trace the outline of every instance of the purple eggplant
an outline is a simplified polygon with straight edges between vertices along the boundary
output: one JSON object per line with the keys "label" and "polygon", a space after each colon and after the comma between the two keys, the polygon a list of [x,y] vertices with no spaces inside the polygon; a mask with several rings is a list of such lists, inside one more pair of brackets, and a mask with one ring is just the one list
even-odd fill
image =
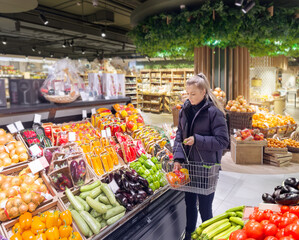
{"label": "purple eggplant", "polygon": [[135,183],[136,181],[137,183],[137,178],[138,180],[137,176],[133,175],[134,174],[129,171],[126,171],[125,174],[126,177],[131,181]]}
{"label": "purple eggplant", "polygon": [[79,162],[78,167],[78,171],[80,179],[83,183],[83,185],[86,177],[86,171],[87,173],[86,168],[86,164],[84,160],[82,158]]}
{"label": "purple eggplant", "polygon": [[148,187],[149,186],[148,181],[144,178],[140,176],[138,176],[137,179],[138,183],[142,184],[144,187]]}
{"label": "purple eggplant", "polygon": [[122,177],[122,181],[121,179],[122,185],[124,190],[129,191],[131,190],[131,188],[128,180],[124,177]]}
{"label": "purple eggplant", "polygon": [[70,178],[69,178],[61,173],[59,173],[55,176],[52,176],[51,178],[54,184],[55,188],[59,191],[63,191],[67,188],[65,187],[72,188],[73,186],[73,185]]}
{"label": "purple eggplant", "polygon": [[107,175],[105,178],[101,180],[102,182],[108,184],[109,182],[109,177]]}
{"label": "purple eggplant", "polygon": [[133,175],[137,177],[138,175],[138,173],[133,169],[132,168],[131,172]]}
{"label": "purple eggplant", "polygon": [[126,207],[126,210],[131,211],[133,210],[134,206],[130,203],[128,203]]}
{"label": "purple eggplant", "polygon": [[147,187],[144,187],[143,189],[148,195],[152,195],[154,192],[151,188]]}
{"label": "purple eggplant", "polygon": [[118,173],[114,173],[114,177],[113,175],[114,179],[121,189],[122,183],[121,182],[122,180],[121,175]]}
{"label": "purple eggplant", "polygon": [[119,173],[121,176],[125,174],[123,170],[121,169],[120,168]]}
{"label": "purple eggplant", "polygon": [[79,167],[79,165],[77,161],[73,160],[70,165],[70,168],[71,176],[75,184],[77,184],[79,182],[80,178],[80,174],[78,169]]}
{"label": "purple eggplant", "polygon": [[142,203],[144,200],[145,199],[142,195],[138,194],[137,193],[136,199],[137,197],[137,202],[140,203]]}
{"label": "purple eggplant", "polygon": [[108,175],[108,179],[109,183],[114,179],[114,175],[115,174],[111,173]]}
{"label": "purple eggplant", "polygon": [[138,203],[137,194],[135,191],[131,190],[130,193],[134,200],[134,203],[137,204]]}
{"label": "purple eggplant", "polygon": [[139,189],[142,189],[142,185],[140,183],[136,183],[129,181],[128,181],[130,188],[137,192]]}
{"label": "purple eggplant", "polygon": [[49,168],[49,167],[51,163],[53,154],[52,153],[49,149],[46,149],[44,155],[44,156],[49,164],[49,165],[46,169],[47,173]]}
{"label": "purple eggplant", "polygon": [[117,193],[115,196],[116,198],[120,203],[122,205],[125,207],[127,206],[128,202],[127,198],[122,194],[121,193]]}
{"label": "purple eggplant", "polygon": [[138,195],[140,195],[144,198],[148,197],[147,196],[147,193],[143,190],[138,190]]}
{"label": "purple eggplant", "polygon": [[129,203],[131,204],[134,203],[134,199],[132,195],[129,193],[123,192],[125,193],[121,193],[127,198],[128,202]]}

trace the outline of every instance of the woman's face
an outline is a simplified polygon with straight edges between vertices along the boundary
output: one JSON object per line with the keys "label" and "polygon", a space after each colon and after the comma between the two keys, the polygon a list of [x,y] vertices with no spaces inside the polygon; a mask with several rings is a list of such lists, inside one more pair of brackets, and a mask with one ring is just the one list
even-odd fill
{"label": "woman's face", "polygon": [[198,88],[195,84],[191,84],[193,85],[188,85],[186,86],[186,90],[188,98],[192,105],[196,105],[200,103],[204,98],[206,93],[206,91]]}

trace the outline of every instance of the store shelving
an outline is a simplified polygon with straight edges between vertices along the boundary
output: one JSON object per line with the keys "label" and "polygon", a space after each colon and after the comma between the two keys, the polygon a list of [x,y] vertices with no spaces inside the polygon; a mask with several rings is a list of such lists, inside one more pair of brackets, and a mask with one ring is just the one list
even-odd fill
{"label": "store shelving", "polygon": [[125,92],[126,96],[131,97],[132,103],[136,108],[137,106],[137,93],[138,95],[137,86],[137,76],[135,75],[125,75]]}

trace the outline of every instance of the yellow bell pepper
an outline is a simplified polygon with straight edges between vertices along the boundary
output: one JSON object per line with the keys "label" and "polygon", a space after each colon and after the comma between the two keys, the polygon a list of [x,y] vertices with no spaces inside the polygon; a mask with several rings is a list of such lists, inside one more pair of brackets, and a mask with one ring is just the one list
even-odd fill
{"label": "yellow bell pepper", "polygon": [[60,218],[62,221],[62,223],[65,223],[67,225],[71,225],[72,223],[72,216],[70,211],[68,210],[65,211],[60,213]]}
{"label": "yellow bell pepper", "polygon": [[42,233],[44,233],[46,229],[46,227],[45,223],[44,223],[39,219],[34,219],[36,220],[32,221],[31,228],[31,232],[35,234]]}
{"label": "yellow bell pepper", "polygon": [[24,213],[24,214],[20,216],[19,221],[20,225],[23,230],[27,230],[31,228],[32,218],[32,214],[28,212]]}
{"label": "yellow bell pepper", "polygon": [[46,232],[46,236],[47,240],[59,240],[59,231],[57,227],[56,226],[54,227],[49,228]]}
{"label": "yellow bell pepper", "polygon": [[61,226],[60,226],[59,230],[59,234],[60,238],[68,238],[71,234],[73,229],[72,228],[72,227],[67,225],[65,221],[64,220],[65,224]]}
{"label": "yellow bell pepper", "polygon": [[69,238],[68,240],[82,240],[82,238],[79,232],[73,232]]}

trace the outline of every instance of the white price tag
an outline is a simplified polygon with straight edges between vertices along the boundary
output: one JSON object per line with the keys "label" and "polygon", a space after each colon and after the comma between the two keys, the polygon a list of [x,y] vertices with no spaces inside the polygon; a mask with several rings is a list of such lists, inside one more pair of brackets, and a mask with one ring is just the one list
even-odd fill
{"label": "white price tag", "polygon": [[10,153],[9,149],[5,146],[4,147],[5,149],[8,154]]}
{"label": "white price tag", "polygon": [[47,167],[49,166],[49,165],[46,159],[44,158],[46,157],[42,157],[40,158],[39,158],[29,163],[28,165],[33,175],[34,174],[38,172],[41,171]]}
{"label": "white price tag", "polygon": [[119,187],[114,179],[108,184],[108,185],[112,192],[115,194],[116,192],[119,188]]}
{"label": "white price tag", "polygon": [[174,145],[174,139],[171,139],[170,142],[172,148]]}
{"label": "white price tag", "polygon": [[6,126],[7,128],[10,132],[10,133],[14,134],[13,133],[19,132],[18,131],[14,124],[10,124]]}
{"label": "white price tag", "polygon": [[92,115],[96,114],[96,110],[97,109],[93,108],[91,110]]}
{"label": "white price tag", "polygon": [[39,123],[40,125],[41,121],[41,115],[39,114],[35,114],[34,117],[34,123]]}
{"label": "white price tag", "polygon": [[107,138],[110,138],[111,136],[111,129],[110,128],[106,128],[106,134]]}
{"label": "white price tag", "polygon": [[36,144],[34,145],[29,148],[31,153],[33,157],[37,156],[42,153],[42,152],[38,145]]}
{"label": "white price tag", "polygon": [[76,133],[74,132],[69,132],[68,134],[68,138],[69,142],[71,142],[76,141]]}
{"label": "white price tag", "polygon": [[53,198],[53,196],[48,193],[43,193],[42,191],[41,195],[45,197],[46,200],[49,200]]}
{"label": "white price tag", "polygon": [[86,110],[82,110],[82,118],[85,119],[87,118],[87,111]]}
{"label": "white price tag", "polygon": [[102,138],[106,138],[107,137],[106,132],[105,130],[101,130],[101,134]]}
{"label": "white price tag", "polygon": [[16,123],[15,121],[16,128],[17,126],[18,131],[22,131],[24,128],[24,127],[21,121],[17,121]]}

